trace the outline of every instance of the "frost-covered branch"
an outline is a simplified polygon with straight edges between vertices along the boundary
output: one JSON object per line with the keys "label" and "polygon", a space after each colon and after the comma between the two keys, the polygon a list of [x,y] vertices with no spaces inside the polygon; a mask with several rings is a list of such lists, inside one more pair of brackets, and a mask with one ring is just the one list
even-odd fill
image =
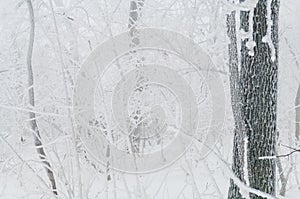
{"label": "frost-covered branch", "polygon": [[[289,174],[291,173],[293,167],[290,167],[287,173],[285,175],[284,172],[281,160],[280,158],[276,158],[276,164],[278,168],[280,181],[281,181],[281,185],[280,192],[279,192],[281,196],[285,196],[286,192],[287,184],[289,178]],[[276,154],[277,156],[277,151]]]}
{"label": "frost-covered branch", "polygon": [[36,171],[23,159],[20,154],[17,153],[17,152],[11,144],[7,141],[5,137],[0,134],[0,137],[17,157],[20,161],[22,161],[23,164],[28,167],[28,168],[41,183],[42,184],[46,187],[47,187],[47,184],[42,177],[38,175]]}
{"label": "frost-covered branch", "polygon": [[[32,64],[32,58],[34,41],[35,29],[34,13],[32,4],[31,0],[27,0],[28,10],[29,10],[30,22],[30,33],[29,44],[27,54],[27,61],[28,83],[28,94],[29,102],[30,106],[34,107],[35,105],[34,88],[34,78]],[[38,127],[36,119],[36,115],[34,112],[30,111],[29,113],[30,123],[31,130],[35,133],[33,134],[34,138],[34,142],[35,146],[40,158],[42,161],[46,170],[48,177],[51,183],[52,190],[55,195],[57,195],[56,183],[52,168],[48,160],[42,144],[40,132]]]}
{"label": "frost-covered branch", "polygon": [[248,11],[254,9],[258,2],[258,0],[251,0],[241,1],[237,0],[236,2],[233,2],[229,0],[224,0],[220,1],[226,6],[226,8],[232,11],[234,10],[239,11]]}
{"label": "frost-covered branch", "polygon": [[[222,164],[223,167],[222,167],[225,171],[226,173],[234,182],[241,190],[241,195],[242,197],[246,197],[249,193],[255,194],[259,197],[262,197],[268,199],[284,199],[284,197],[278,196],[274,196],[259,190],[248,186],[237,177],[230,168],[228,163],[223,159],[219,153],[214,150],[211,146],[207,145],[205,146],[209,148],[215,156],[219,159]],[[195,139],[197,141],[203,144],[203,143],[201,140]]]}

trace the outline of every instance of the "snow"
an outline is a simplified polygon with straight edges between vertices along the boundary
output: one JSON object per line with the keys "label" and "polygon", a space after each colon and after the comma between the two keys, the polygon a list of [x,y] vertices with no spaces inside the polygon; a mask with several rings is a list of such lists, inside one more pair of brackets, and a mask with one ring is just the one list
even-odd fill
{"label": "snow", "polygon": [[277,157],[275,156],[263,156],[258,158],[260,159],[258,160],[264,160],[271,159],[275,159]]}
{"label": "snow", "polygon": [[[242,182],[231,172],[233,135],[233,120],[231,108],[228,75],[228,42],[226,31],[226,14],[236,9],[236,23],[240,24],[239,11],[250,11],[250,20],[253,15],[253,10],[258,0],[248,0],[244,2],[223,0],[183,1],[166,0],[162,1],[145,0],[140,27],[153,27],[174,30],[194,39],[211,58],[220,73],[226,96],[226,110],[225,125],[221,132],[216,145],[210,146],[213,150],[204,158],[198,157],[203,143],[195,141],[184,156],[172,165],[156,172],[136,175],[118,171],[84,156],[84,148],[77,134],[72,134],[72,106],[71,102],[75,79],[82,63],[95,47],[115,35],[128,30],[128,20],[129,2],[116,0],[106,1],[73,1],[54,0],[52,13],[50,2],[32,1],[35,13],[36,30],[32,64],[34,68],[36,107],[28,106],[28,95],[26,61],[30,28],[28,12],[25,1],[12,0],[0,2],[0,147],[0,198],[10,199],[19,198],[54,198],[49,187],[49,181],[43,165],[37,155],[28,123],[28,112],[35,112],[47,155],[55,175],[60,198],[79,198],[82,189],[82,198],[129,198],[133,199],[140,198],[158,199],[171,198],[200,198],[204,199],[227,198],[230,177],[240,186],[244,196],[248,197],[250,192],[269,198],[284,198],[279,196],[274,197],[250,188],[246,157],[244,168],[246,184]],[[300,47],[300,29],[298,25],[300,2],[291,0],[283,0],[280,6],[280,45],[278,107],[278,123],[279,139],[281,143],[293,146],[295,127],[294,100],[300,80],[300,71],[295,61],[299,61]],[[184,60],[162,51],[156,53],[148,49],[139,55],[147,55],[146,63],[157,63],[177,67],[179,72],[193,88],[202,111],[200,115],[200,131],[206,132],[211,120],[210,93],[206,83]],[[129,59],[125,55],[111,63],[106,70],[107,74],[100,83],[103,87],[101,93],[106,93],[108,97],[99,104],[99,113],[105,108],[110,109],[108,103],[116,84],[121,78],[121,72],[126,73],[133,68]],[[289,157],[281,159],[284,169],[291,167],[285,199],[299,199],[300,154],[296,153]],[[175,96],[163,89],[153,93],[150,85],[146,97],[149,101],[152,97],[159,101],[159,105],[169,108],[165,113],[168,120],[180,121],[180,107]],[[242,39],[248,39],[246,46],[249,50],[249,55],[253,57],[256,44],[252,39],[253,21],[249,20],[249,32],[245,32],[237,26],[238,50]],[[271,39],[271,29],[270,0],[268,0],[267,33],[262,40],[270,46],[273,62],[275,58],[275,49]],[[118,140],[113,144],[130,146],[130,142],[121,132],[114,137],[109,137],[110,141],[120,137],[125,139]],[[276,158],[267,154],[258,159],[262,161]],[[285,154],[290,150],[280,147],[280,154]],[[247,154],[247,141],[245,137],[244,153]],[[166,135],[165,141],[170,141],[173,135]],[[155,111],[152,118],[161,118]],[[115,126],[101,130],[113,131]],[[176,132],[177,125],[168,128]],[[241,56],[239,51],[237,60],[241,61]],[[67,71],[64,79],[61,71]],[[276,187],[280,191],[280,181]],[[70,96],[65,96],[66,89]],[[111,114],[104,114],[105,119]],[[151,148],[152,141],[147,147]]]}
{"label": "snow", "polygon": [[271,33],[272,31],[273,22],[271,18],[271,6],[272,0],[268,0],[267,7],[267,22],[268,26],[267,27],[267,31],[266,35],[262,38],[262,42],[268,43],[269,47],[270,45],[271,55],[271,60],[274,62],[276,58],[275,55],[275,47],[272,41]]}
{"label": "snow", "polygon": [[256,5],[258,1],[259,0],[246,0],[242,2],[239,2],[239,0],[232,2],[229,0],[221,0],[221,2],[225,5],[225,9],[227,9],[229,11],[237,10],[238,11],[248,11],[253,9],[253,7],[254,9]]}
{"label": "snow", "polygon": [[248,138],[246,135],[244,138],[244,169],[243,167],[244,174],[244,178],[247,186],[251,185],[250,184],[249,182],[248,167],[248,161],[247,157],[248,153]]}

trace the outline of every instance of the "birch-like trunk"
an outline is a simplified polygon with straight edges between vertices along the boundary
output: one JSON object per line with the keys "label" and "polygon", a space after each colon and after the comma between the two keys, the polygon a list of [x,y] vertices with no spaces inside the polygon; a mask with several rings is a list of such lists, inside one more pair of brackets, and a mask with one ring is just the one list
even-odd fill
{"label": "birch-like trunk", "polygon": [[[34,78],[32,64],[32,58],[34,41],[35,29],[34,13],[32,4],[31,0],[27,0],[28,10],[29,8],[30,24],[30,34],[28,50],[27,55],[27,61],[28,83],[28,93],[29,103],[32,109],[35,105],[34,84]],[[30,126],[30,127],[33,132],[34,139],[34,143],[39,157],[44,165],[45,170],[46,168],[47,175],[50,181],[53,193],[56,195],[58,194],[56,188],[56,183],[52,168],[48,160],[42,143],[41,138],[40,132],[37,124],[35,112],[31,111],[29,112]]]}

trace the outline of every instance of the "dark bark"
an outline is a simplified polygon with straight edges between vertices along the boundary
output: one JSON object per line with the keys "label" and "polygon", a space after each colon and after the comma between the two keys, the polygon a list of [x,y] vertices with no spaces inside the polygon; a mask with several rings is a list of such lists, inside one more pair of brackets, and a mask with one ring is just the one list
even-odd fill
{"label": "dark bark", "polygon": [[[256,43],[254,50],[254,56],[252,57],[245,55],[245,67],[242,66],[241,74],[242,74],[241,80],[243,89],[243,109],[246,125],[246,129],[248,140],[248,162],[249,182],[251,187],[263,191],[272,195],[276,195],[275,187],[276,173],[276,165],[274,159],[259,160],[259,157],[266,156],[275,156],[276,134],[277,106],[277,93],[278,71],[278,22],[279,2],[276,0],[272,0],[271,11],[272,11],[271,18],[273,23],[272,28],[271,38],[275,51],[275,60],[272,62],[271,55],[271,49],[269,44],[262,41],[263,36],[267,34],[267,27],[272,24],[267,24],[267,5],[268,1],[264,0],[260,0],[254,10],[253,29],[253,38]],[[254,199],[262,198],[250,193],[250,197]]]}
{"label": "dark bark", "polygon": [[[237,123],[241,123],[241,128],[236,128],[234,144],[234,148],[233,169],[238,166],[243,167],[245,163],[243,158],[235,153],[243,144],[239,139],[245,135],[247,139],[247,161],[249,182],[249,186],[272,195],[275,195],[276,164],[274,159],[259,159],[259,157],[266,156],[275,156],[277,107],[277,93],[278,71],[278,18],[279,0],[272,0],[271,9],[271,16],[272,24],[267,23],[267,8],[268,0],[259,0],[254,10],[253,21],[253,28],[252,38],[256,45],[254,48],[253,56],[249,55],[249,50],[246,45],[249,39],[242,40],[241,43],[241,58],[239,76],[238,82],[240,95],[241,109],[241,115]],[[240,18],[240,28],[247,32],[250,30],[249,23],[249,11],[241,11]],[[263,37],[267,34],[267,28],[271,25],[271,41],[275,51],[275,56],[272,61],[272,51],[271,44],[263,41]],[[240,193],[236,191],[232,181],[229,191],[229,198],[241,198]],[[244,172],[241,169],[237,175],[241,180]],[[251,199],[263,198],[254,194],[250,194]],[[232,108],[235,109],[234,103]]]}
{"label": "dark bark", "polygon": [[[231,100],[234,119],[234,137],[233,152],[233,156],[234,160],[232,166],[233,173],[244,183],[244,174],[243,170],[244,164],[244,139],[241,122],[243,121],[241,117],[241,98],[239,77],[238,60],[237,40],[236,35],[236,23],[235,18],[236,12],[234,11],[229,15],[227,17],[227,33],[230,40],[230,44],[228,45],[229,55],[229,62],[230,84]],[[228,194],[228,198],[233,199],[238,199],[242,198],[239,187],[234,183],[232,179],[230,181],[230,186]]]}

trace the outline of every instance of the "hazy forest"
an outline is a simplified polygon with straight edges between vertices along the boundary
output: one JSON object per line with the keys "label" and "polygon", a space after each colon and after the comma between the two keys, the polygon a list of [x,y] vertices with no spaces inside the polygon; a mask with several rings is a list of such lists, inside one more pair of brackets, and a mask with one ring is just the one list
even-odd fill
{"label": "hazy forest", "polygon": [[0,0],[0,199],[25,198],[104,199],[298,199],[300,195],[300,26],[296,21],[300,19],[300,2],[292,0],[82,0]]}

